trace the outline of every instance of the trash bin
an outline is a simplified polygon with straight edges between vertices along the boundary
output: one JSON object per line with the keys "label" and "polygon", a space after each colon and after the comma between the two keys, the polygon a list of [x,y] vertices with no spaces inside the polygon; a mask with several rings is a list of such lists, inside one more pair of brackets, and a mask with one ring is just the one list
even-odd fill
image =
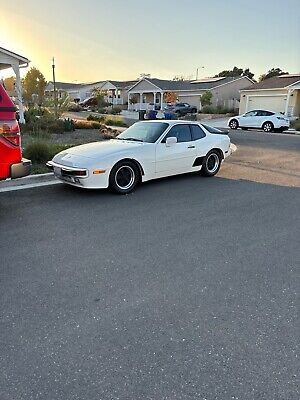
{"label": "trash bin", "polygon": [[148,119],[153,120],[155,120],[156,119],[157,111],[153,110],[150,110],[148,114]]}
{"label": "trash bin", "polygon": [[174,119],[173,118],[173,114],[170,112],[165,112],[164,115],[165,115],[165,119],[170,120]]}
{"label": "trash bin", "polygon": [[145,118],[146,111],[144,110],[139,110],[139,120],[144,120]]}

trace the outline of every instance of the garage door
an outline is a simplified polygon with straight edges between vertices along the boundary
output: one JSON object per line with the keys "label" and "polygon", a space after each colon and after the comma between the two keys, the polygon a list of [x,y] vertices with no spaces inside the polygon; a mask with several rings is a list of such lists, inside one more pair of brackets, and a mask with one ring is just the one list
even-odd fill
{"label": "garage door", "polygon": [[261,109],[266,110],[278,112],[285,112],[285,108],[286,96],[282,95],[284,96],[249,96],[248,111],[257,109]]}

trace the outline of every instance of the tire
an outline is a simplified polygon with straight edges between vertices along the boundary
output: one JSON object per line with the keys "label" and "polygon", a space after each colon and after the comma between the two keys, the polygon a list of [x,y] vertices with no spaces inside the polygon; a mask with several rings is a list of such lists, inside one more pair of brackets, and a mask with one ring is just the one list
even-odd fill
{"label": "tire", "polygon": [[192,114],[197,113],[197,109],[195,108],[194,107],[191,111]]}
{"label": "tire", "polygon": [[239,126],[239,124],[237,120],[235,119],[234,119],[229,122],[229,127],[234,130],[236,130]]}
{"label": "tire", "polygon": [[269,133],[274,131],[274,126],[272,122],[268,121],[267,121],[262,125],[262,130],[263,128],[264,132]]}
{"label": "tire", "polygon": [[136,186],[140,180],[140,173],[138,168],[134,162],[124,160],[119,162],[112,168],[109,179],[109,188],[114,192],[120,194],[127,194],[133,191]]}
{"label": "tire", "polygon": [[205,157],[202,163],[201,174],[208,177],[212,177],[212,176],[216,175],[220,168],[222,159],[221,158],[219,151],[215,150],[211,150]]}

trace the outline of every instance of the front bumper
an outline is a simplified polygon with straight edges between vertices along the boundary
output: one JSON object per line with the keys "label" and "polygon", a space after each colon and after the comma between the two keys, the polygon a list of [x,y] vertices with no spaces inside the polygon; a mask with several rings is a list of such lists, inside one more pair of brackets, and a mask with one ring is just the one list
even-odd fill
{"label": "front bumper", "polygon": [[14,179],[23,177],[29,175],[31,172],[32,164],[31,160],[30,160],[23,158],[22,157],[22,161],[20,163],[14,164],[11,165],[11,179]]}

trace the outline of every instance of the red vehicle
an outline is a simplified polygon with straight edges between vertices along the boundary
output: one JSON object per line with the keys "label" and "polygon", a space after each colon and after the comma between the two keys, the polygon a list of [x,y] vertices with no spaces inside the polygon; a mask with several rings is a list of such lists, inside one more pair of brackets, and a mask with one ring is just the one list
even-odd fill
{"label": "red vehicle", "polygon": [[20,129],[16,117],[16,108],[13,102],[10,98],[1,84],[0,85],[0,181],[9,178],[19,178],[30,174],[31,170],[31,161],[23,158],[22,155]]}

